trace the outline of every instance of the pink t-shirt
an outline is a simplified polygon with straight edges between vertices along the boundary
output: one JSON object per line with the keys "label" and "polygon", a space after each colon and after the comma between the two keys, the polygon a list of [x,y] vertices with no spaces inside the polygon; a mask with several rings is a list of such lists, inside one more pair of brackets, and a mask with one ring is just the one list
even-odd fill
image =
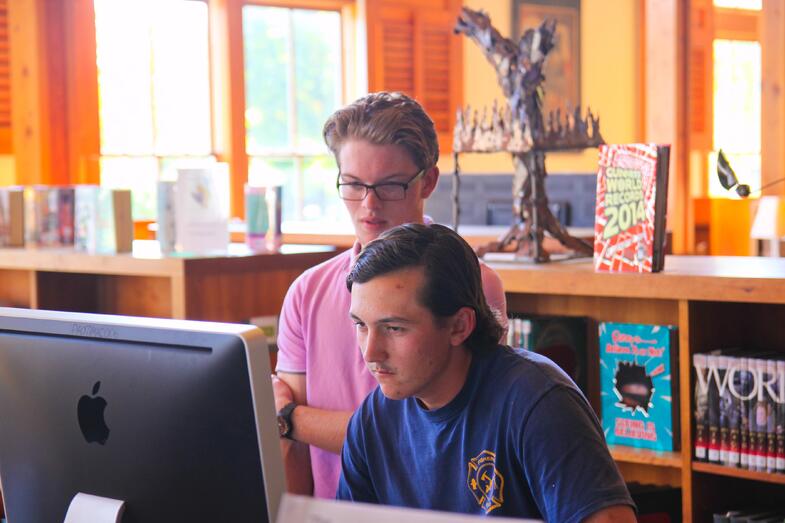
{"label": "pink t-shirt", "polygon": [[[357,343],[354,325],[349,317],[351,296],[346,286],[346,279],[353,261],[360,249],[359,243],[355,243],[354,248],[304,272],[292,285],[286,295],[281,313],[279,327],[277,372],[305,373],[307,402],[310,406],[330,410],[355,411],[378,383],[367,369]],[[310,452],[315,497],[334,498],[341,470],[340,456],[311,445]],[[501,280],[493,270],[481,263],[483,286],[487,301],[492,309],[499,312],[501,321],[506,322],[506,303]]]}

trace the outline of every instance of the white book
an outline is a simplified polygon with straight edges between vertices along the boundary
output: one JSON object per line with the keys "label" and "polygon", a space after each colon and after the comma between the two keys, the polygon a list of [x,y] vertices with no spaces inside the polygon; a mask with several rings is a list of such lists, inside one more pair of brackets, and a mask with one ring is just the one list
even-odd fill
{"label": "white book", "polygon": [[206,254],[210,253],[227,252],[229,241],[229,181],[228,166],[224,164],[213,164],[203,168],[178,169],[178,176],[175,193],[175,223],[176,249],[181,252]]}

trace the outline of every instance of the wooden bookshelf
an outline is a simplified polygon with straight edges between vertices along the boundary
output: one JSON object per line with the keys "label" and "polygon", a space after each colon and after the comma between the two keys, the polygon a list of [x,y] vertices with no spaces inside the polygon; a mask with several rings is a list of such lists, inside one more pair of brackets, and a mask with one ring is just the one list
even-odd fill
{"label": "wooden bookshelf", "polygon": [[[677,451],[668,454],[613,446],[611,452],[626,480],[681,487],[683,521],[710,521],[713,512],[758,503],[762,504],[785,497],[785,475],[754,472],[693,461],[693,391],[692,354],[725,347],[765,348],[785,353],[785,259],[741,257],[701,257],[667,256],[664,272],[656,274],[614,274],[594,272],[591,261],[587,259],[536,265],[509,263],[490,263],[502,278],[508,298],[508,310],[512,313],[588,317],[595,325],[604,321],[675,325],[679,328],[678,368],[674,369],[674,385],[680,391],[674,397],[680,423],[680,433],[675,434]],[[595,407],[599,404],[597,336],[589,336],[588,357],[589,399]]]}
{"label": "wooden bookshelf", "polygon": [[334,256],[338,251],[330,246],[284,245],[279,252],[261,254],[250,252],[243,244],[232,244],[227,253],[213,256],[182,255],[162,256],[156,241],[136,240],[131,254],[92,255],[67,249],[0,248],[0,305],[16,307],[230,322],[243,322],[255,316],[278,314],[288,287],[303,271]]}
{"label": "wooden bookshelf", "polygon": [[692,467],[694,471],[708,473],[718,475],[776,484],[785,485],[785,474],[781,474],[753,471],[702,462],[693,462]]}
{"label": "wooden bookshelf", "polygon": [[683,461],[680,452],[675,452],[653,451],[646,449],[638,449],[615,445],[610,447],[611,454],[617,462],[633,463],[649,465],[653,465],[681,469]]}

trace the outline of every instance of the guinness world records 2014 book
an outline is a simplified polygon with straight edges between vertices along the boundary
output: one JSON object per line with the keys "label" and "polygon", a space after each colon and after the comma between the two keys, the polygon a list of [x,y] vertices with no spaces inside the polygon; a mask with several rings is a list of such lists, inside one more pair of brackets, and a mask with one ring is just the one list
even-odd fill
{"label": "guinness world records 2014 book", "polygon": [[613,272],[657,272],[662,270],[664,262],[669,162],[670,145],[644,144],[600,145],[595,220],[594,265],[596,271]]}

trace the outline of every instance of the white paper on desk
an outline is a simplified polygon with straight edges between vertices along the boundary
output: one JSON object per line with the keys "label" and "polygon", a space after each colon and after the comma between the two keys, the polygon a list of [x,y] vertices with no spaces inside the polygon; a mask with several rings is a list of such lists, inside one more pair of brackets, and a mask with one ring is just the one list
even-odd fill
{"label": "white paper on desk", "polygon": [[228,165],[217,163],[201,168],[178,169],[178,175],[175,194],[176,202],[175,208],[176,246],[178,251],[198,253],[223,252],[227,250],[229,242],[228,222],[229,218],[229,180]]}

